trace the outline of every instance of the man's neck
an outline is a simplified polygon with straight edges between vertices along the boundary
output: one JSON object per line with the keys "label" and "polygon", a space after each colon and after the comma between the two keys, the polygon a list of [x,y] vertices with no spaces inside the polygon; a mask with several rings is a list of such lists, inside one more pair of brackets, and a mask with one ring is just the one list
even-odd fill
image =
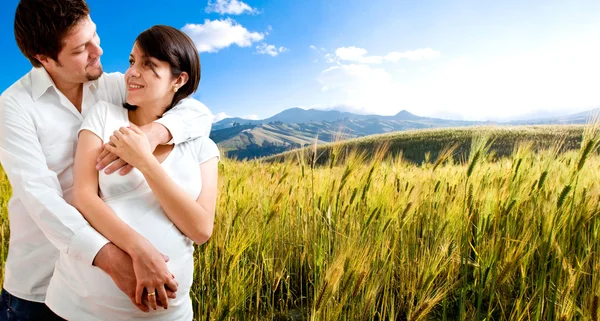
{"label": "man's neck", "polygon": [[65,81],[61,81],[58,77],[54,77],[49,72],[49,74],[53,81],[56,87],[75,107],[80,113],[83,99],[83,83],[74,83]]}

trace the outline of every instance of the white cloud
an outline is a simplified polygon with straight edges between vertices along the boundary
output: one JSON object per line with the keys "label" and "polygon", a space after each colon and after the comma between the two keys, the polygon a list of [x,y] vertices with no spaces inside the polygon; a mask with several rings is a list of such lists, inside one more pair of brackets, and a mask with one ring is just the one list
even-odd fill
{"label": "white cloud", "polygon": [[358,48],[353,46],[349,47],[343,47],[336,49],[335,53],[337,57],[341,59],[342,60],[355,61],[359,61],[367,54],[367,50],[362,48]]}
{"label": "white cloud", "polygon": [[377,87],[390,83],[392,76],[382,68],[373,68],[367,65],[353,64],[349,65],[334,66],[327,69],[322,72],[319,79],[322,84],[322,90],[325,91],[340,89],[346,92],[352,92],[358,90],[371,90]]}
{"label": "white cloud", "polygon": [[[339,65],[339,60],[334,54],[328,53],[327,53],[325,48],[321,47],[322,48],[318,48],[315,46],[310,44],[309,48],[317,53],[319,57],[323,56],[325,61],[328,63],[338,63]],[[320,60],[316,59],[318,60],[314,60],[314,62],[318,62]]]}
{"label": "white cloud", "polygon": [[332,54],[329,53],[325,54],[325,59],[327,63],[338,63],[339,65],[338,59]]}
{"label": "white cloud", "polygon": [[212,124],[213,123],[215,123],[227,118],[232,118],[224,112],[221,112],[213,116]]}
{"label": "white cloud", "polygon": [[203,24],[186,24],[182,29],[195,43],[199,52],[215,52],[235,44],[241,47],[249,47],[254,43],[263,40],[265,36],[261,33],[248,31],[246,28],[229,18],[222,20],[210,20],[206,19]]}
{"label": "white cloud", "polygon": [[[323,92],[321,104],[325,106],[342,106],[364,112],[390,115],[404,109],[419,115],[437,117],[463,118],[469,120],[504,120],[524,117],[536,111],[546,111],[550,112],[569,110],[573,113],[600,105],[600,58],[600,43],[582,39],[578,42],[569,39],[530,51],[515,51],[489,56],[470,56],[447,58],[423,68],[410,68],[400,71],[394,66],[361,64],[357,63],[333,66],[321,72],[318,78]],[[404,59],[426,56],[426,52],[405,52]]]}
{"label": "white cloud", "polygon": [[239,15],[247,12],[248,13],[254,14],[258,13],[258,10],[241,1],[237,0],[209,0],[207,6],[205,10],[208,13],[215,12],[220,14],[224,14]]}
{"label": "white cloud", "polygon": [[[334,54],[327,53],[325,56],[326,60],[331,63],[349,62],[367,64],[380,64],[385,62],[398,63],[401,59],[414,60],[430,60],[440,57],[441,53],[430,48],[426,48],[400,52],[391,52],[383,56],[367,56],[368,52],[366,49],[352,46],[348,47],[341,47],[336,49]],[[320,52],[315,48],[312,49],[316,50]]]}
{"label": "white cloud", "polygon": [[260,54],[267,54],[274,57],[281,53],[285,52],[289,49],[281,46],[278,48],[273,45],[269,45],[265,43],[261,43],[260,45],[256,46],[257,53]]}
{"label": "white cloud", "polygon": [[358,64],[344,65],[334,66],[322,71],[318,79],[321,84],[321,90],[332,97],[340,98],[331,100],[331,105],[338,109],[339,106],[343,106],[343,110],[361,113],[392,114],[396,112],[395,103],[392,95],[396,95],[398,89],[396,84],[394,84],[392,75],[382,68],[375,68],[368,65]]}
{"label": "white cloud", "polygon": [[430,48],[426,48],[420,49],[410,51],[398,52],[392,52],[386,55],[384,59],[391,62],[397,62],[401,59],[416,60],[428,60],[435,59],[440,57],[441,53]]}
{"label": "white cloud", "polygon": [[240,118],[244,119],[253,120],[258,120],[259,118],[259,116],[255,114],[250,114],[252,115],[241,116]]}

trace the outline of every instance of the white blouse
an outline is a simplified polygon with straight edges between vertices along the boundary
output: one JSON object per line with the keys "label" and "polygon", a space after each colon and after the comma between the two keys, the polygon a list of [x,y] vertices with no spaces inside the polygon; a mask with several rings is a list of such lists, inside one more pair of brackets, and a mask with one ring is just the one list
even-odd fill
{"label": "white blouse", "polygon": [[[176,299],[170,299],[168,309],[159,308],[146,313],[138,310],[124,293],[120,291],[109,276],[99,268],[88,265],[61,253],[48,289],[46,303],[55,313],[68,320],[83,320],[87,321],[104,320],[192,320],[193,316],[192,306],[189,294],[193,279],[194,264],[193,259],[193,242],[181,232],[170,220],[139,170],[135,169],[123,177],[117,173],[109,175],[99,172],[99,186],[100,196],[113,211],[125,222],[151,242],[158,251],[170,258],[167,264],[170,272],[174,274],[179,285]],[[187,193],[195,199],[199,196],[202,184],[199,165],[215,157],[219,157],[219,150],[215,143],[207,137],[201,137],[188,142],[177,144],[161,164],[173,180]],[[120,128],[129,126],[128,112],[124,107],[105,102],[99,102],[87,115],[80,130],[88,130],[97,135],[106,143],[114,131]]]}

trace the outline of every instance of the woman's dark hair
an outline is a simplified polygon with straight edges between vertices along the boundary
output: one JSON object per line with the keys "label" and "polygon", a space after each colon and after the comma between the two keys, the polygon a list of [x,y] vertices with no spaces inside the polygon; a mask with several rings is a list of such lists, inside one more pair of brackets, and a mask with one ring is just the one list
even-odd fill
{"label": "woman's dark hair", "polygon": [[30,61],[34,67],[42,67],[41,63],[37,60],[36,55],[43,55],[58,62],[58,55],[63,47],[63,39],[80,21],[89,15],[89,8],[84,0],[21,0],[18,5],[15,13],[14,28],[15,39],[20,50]]}
{"label": "woman's dark hair", "polygon": [[[170,106],[164,111],[168,111],[180,101],[194,93],[197,89],[200,81],[201,73],[201,68],[199,55],[195,45],[191,39],[183,32],[173,27],[162,25],[156,25],[144,31],[137,37],[135,42],[143,53],[148,56],[169,63],[172,77],[176,78],[183,72],[187,73],[189,77],[188,81],[176,92]],[[137,106],[130,105],[126,103],[122,105],[129,110],[135,110]]]}

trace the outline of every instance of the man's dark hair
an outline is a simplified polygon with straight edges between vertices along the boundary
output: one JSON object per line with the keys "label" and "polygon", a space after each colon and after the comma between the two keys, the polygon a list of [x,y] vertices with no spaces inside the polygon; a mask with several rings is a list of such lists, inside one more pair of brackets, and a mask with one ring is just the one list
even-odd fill
{"label": "man's dark hair", "polygon": [[[188,81],[176,92],[170,106],[167,106],[166,112],[178,103],[178,102],[194,93],[197,89],[200,82],[201,74],[201,68],[199,54],[193,41],[183,32],[173,27],[162,25],[156,25],[144,31],[134,40],[140,49],[147,57],[151,57],[161,61],[169,62],[172,77],[176,78],[183,72],[187,73],[189,77]],[[130,110],[135,110],[136,106],[124,104],[124,107]]]}
{"label": "man's dark hair", "polygon": [[17,44],[21,51],[30,61],[34,67],[41,67],[41,63],[36,59],[36,55],[43,55],[58,62],[58,55],[63,46],[63,39],[80,21],[89,15],[89,8],[84,0],[21,0],[18,5],[15,16],[14,25],[14,31]]}

